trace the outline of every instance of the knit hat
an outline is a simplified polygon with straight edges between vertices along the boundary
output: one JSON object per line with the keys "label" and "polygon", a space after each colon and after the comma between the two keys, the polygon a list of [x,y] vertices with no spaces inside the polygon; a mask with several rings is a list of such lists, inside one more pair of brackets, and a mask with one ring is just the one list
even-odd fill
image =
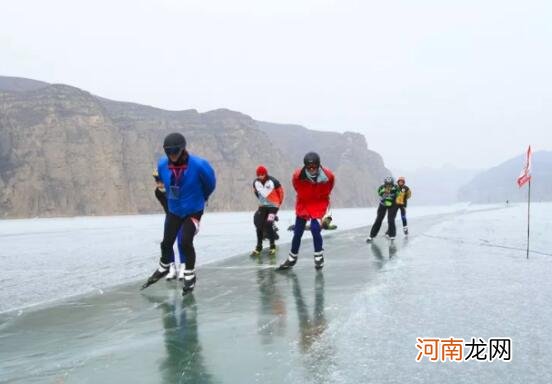
{"label": "knit hat", "polygon": [[256,174],[257,176],[266,175],[268,174],[268,172],[265,166],[261,165],[259,165],[256,170]]}

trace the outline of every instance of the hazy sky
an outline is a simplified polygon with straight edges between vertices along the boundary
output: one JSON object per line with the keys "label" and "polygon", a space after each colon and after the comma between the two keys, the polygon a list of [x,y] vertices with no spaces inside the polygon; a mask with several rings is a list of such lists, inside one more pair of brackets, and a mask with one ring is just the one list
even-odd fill
{"label": "hazy sky", "polygon": [[143,103],[169,109],[196,109],[203,111],[222,107],[238,110],[260,120],[301,124],[313,129],[362,132],[366,136],[369,147],[382,154],[389,168],[407,170],[449,163],[462,168],[486,168],[524,151],[529,142],[537,149],[552,149],[552,1],[454,1],[252,0],[161,0],[149,1],[3,0],[0,15],[0,74],[70,84],[108,98]]}

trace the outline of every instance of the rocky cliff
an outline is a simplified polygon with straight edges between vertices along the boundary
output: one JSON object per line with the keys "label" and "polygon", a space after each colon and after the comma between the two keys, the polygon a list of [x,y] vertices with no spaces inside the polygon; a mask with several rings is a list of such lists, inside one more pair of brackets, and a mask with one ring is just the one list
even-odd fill
{"label": "rocky cliff", "polygon": [[324,164],[336,171],[337,182],[333,206],[366,206],[374,203],[374,188],[387,172],[380,155],[368,150],[363,136],[353,133],[343,134],[311,131],[301,127],[257,122],[247,115],[223,109],[204,113],[193,110],[167,111],[142,105],[107,100],[70,86],[49,84],[32,80],[0,77],[0,217],[64,216],[69,215],[104,215],[156,212],[161,210],[153,195],[152,171],[162,151],[162,139],[168,132],[179,131],[186,135],[191,152],[209,159],[217,172],[218,187],[208,206],[212,210],[239,210],[255,208],[255,200],[250,192],[256,164],[265,164],[287,189],[286,207],[292,207],[293,201],[289,179],[294,168],[300,164],[304,153],[312,149],[320,151]]}
{"label": "rocky cliff", "polygon": [[368,149],[365,137],[361,134],[350,132],[340,133],[309,130],[301,126],[258,122],[259,128],[269,135],[270,139],[276,147],[285,150],[285,154],[291,161],[294,168],[301,166],[304,154],[309,151],[314,151],[320,154],[323,165],[334,171],[337,180],[333,195],[332,205],[338,207],[358,207],[375,205],[378,200],[375,191],[385,177],[391,175],[390,171],[385,168],[382,157],[377,153]]}

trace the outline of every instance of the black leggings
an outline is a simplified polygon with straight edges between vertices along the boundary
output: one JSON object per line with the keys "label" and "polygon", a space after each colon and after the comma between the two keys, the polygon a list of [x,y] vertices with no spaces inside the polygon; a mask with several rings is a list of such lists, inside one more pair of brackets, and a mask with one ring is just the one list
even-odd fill
{"label": "black leggings", "polygon": [[269,215],[272,214],[275,216],[279,209],[272,207],[259,207],[254,216],[254,224],[256,228],[257,242],[257,246],[262,246],[262,243],[264,232],[266,232],[271,245],[273,245],[275,241],[275,234],[273,226],[274,220],[275,219],[269,220]]}
{"label": "black leggings", "polygon": [[182,226],[182,249],[184,253],[186,262],[185,265],[186,270],[193,270],[195,266],[196,257],[193,243],[193,239],[199,229],[199,221],[204,211],[201,211],[182,218],[169,212],[166,216],[163,241],[161,243],[161,258],[160,262],[161,266],[166,267],[172,262],[174,261],[174,253],[173,246],[180,228]]}
{"label": "black leggings", "polygon": [[397,212],[397,207],[395,206],[387,207],[380,204],[378,207],[376,219],[371,229],[370,236],[372,238],[377,236],[386,213],[387,213],[388,225],[388,233],[390,237],[395,237],[396,235],[395,219]]}

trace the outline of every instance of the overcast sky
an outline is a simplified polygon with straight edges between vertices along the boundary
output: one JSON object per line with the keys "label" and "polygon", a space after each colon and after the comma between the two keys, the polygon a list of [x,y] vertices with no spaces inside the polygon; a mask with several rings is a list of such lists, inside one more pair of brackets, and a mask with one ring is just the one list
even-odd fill
{"label": "overcast sky", "polygon": [[552,1],[454,1],[252,0],[163,0],[147,1],[3,0],[0,16],[0,74],[70,84],[110,99],[132,101],[174,110],[194,108],[203,111],[224,107],[243,112],[259,120],[301,124],[313,129],[363,132],[370,148],[381,153],[390,169],[411,170],[426,166],[439,167],[446,162],[460,168],[486,168],[524,151],[529,142],[537,149],[552,149]]}

